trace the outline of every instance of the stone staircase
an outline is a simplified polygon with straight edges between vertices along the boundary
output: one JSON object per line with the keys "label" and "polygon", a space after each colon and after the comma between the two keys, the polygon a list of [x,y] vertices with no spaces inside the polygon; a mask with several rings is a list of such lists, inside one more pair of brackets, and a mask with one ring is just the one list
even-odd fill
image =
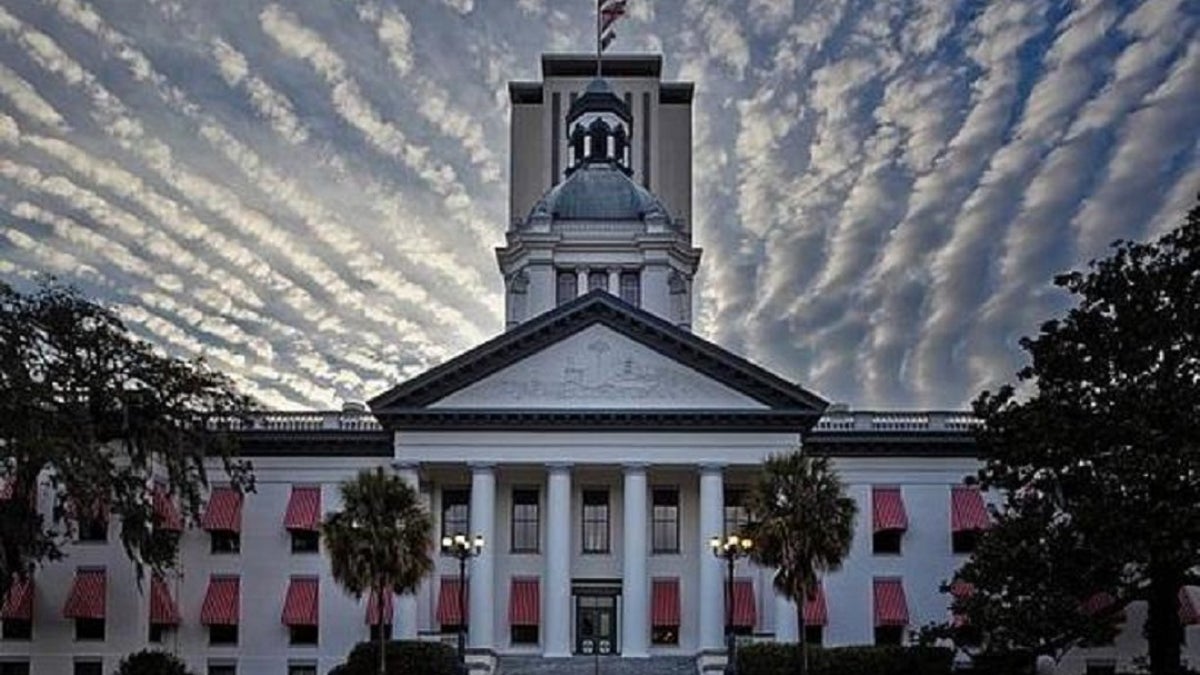
{"label": "stone staircase", "polygon": [[646,659],[627,659],[616,656],[593,657],[577,656],[568,658],[546,659],[535,656],[503,656],[498,659],[495,675],[696,675],[697,669],[695,657],[653,657]]}

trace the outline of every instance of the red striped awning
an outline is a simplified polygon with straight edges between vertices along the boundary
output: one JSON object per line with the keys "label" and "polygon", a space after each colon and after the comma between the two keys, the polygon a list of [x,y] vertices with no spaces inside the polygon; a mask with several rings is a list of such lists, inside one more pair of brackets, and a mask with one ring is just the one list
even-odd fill
{"label": "red striped awning", "polygon": [[828,621],[828,616],[826,600],[822,584],[818,581],[814,593],[806,600],[804,608],[805,624],[813,626],[826,626]]}
{"label": "red striped awning", "polygon": [[[970,597],[974,594],[975,590],[974,584],[956,578],[950,585],[949,591],[952,597],[956,600],[963,600]],[[969,622],[966,616],[956,612],[952,612],[952,625],[958,627],[966,625]]]}
{"label": "red striped awning", "polygon": [[393,616],[393,597],[394,593],[389,589],[385,589],[383,597],[382,610],[382,617],[380,612],[381,604],[378,600],[378,594],[373,590],[368,593],[368,601],[366,615],[366,624],[372,626],[382,624],[391,624]]}
{"label": "red striped awning", "polygon": [[[439,624],[448,625],[458,625],[462,623],[464,615],[463,609],[460,605],[459,580],[453,577],[442,577],[441,582],[436,617]],[[463,598],[469,609],[469,584],[463,590]]]}
{"label": "red striped awning", "polygon": [[71,619],[104,619],[106,612],[106,572],[102,569],[81,569],[76,572],[75,578],[63,611],[64,618]]}
{"label": "red striped awning", "polygon": [[320,525],[321,515],[321,494],[320,487],[293,487],[285,515],[284,528],[290,531],[317,531]]}
{"label": "red striped awning", "polygon": [[170,593],[167,583],[161,576],[156,575],[152,577],[150,600],[150,625],[175,626],[180,625],[181,619],[180,614],[176,604]]}
{"label": "red striped awning", "polygon": [[22,580],[14,575],[9,589],[0,608],[0,619],[9,620],[32,621],[33,615],[34,583],[32,577],[28,577]]}
{"label": "red striped awning", "polygon": [[509,611],[510,626],[539,626],[540,603],[539,582],[537,578],[513,578],[511,585]]}
{"label": "red striped awning", "polygon": [[680,626],[680,597],[679,582],[677,578],[652,579],[651,627],[672,627],[676,628]]}
{"label": "red striped awning", "polygon": [[900,487],[874,487],[872,491],[873,521],[875,532],[888,531],[904,531],[909,526]]}
{"label": "red striped awning", "polygon": [[908,626],[909,616],[905,594],[900,578],[876,578],[874,582],[874,602],[875,626]]}
{"label": "red striped awning", "polygon": [[1193,625],[1200,624],[1200,609],[1197,605],[1193,590],[1187,586],[1179,588],[1178,601],[1179,599],[1179,610],[1178,610],[1180,621],[1185,625]]}
{"label": "red striped awning", "polygon": [[284,603],[282,614],[282,624],[289,626],[317,626],[319,622],[319,583],[316,577],[293,577],[290,581]]}
{"label": "red striped awning", "polygon": [[159,528],[164,531],[182,532],[183,526],[183,520],[177,507],[165,486],[157,484],[153,489],[153,506],[155,514],[160,523]]}
{"label": "red striped awning", "polygon": [[753,628],[756,624],[756,604],[753,581],[748,579],[737,579],[733,585],[733,592],[731,618],[733,626],[744,628]]}
{"label": "red striped awning", "polygon": [[973,486],[952,486],[951,525],[952,532],[978,531],[987,529],[990,525],[990,518],[979,489]]}
{"label": "red striped awning", "polygon": [[206,595],[201,610],[201,623],[205,625],[235,625],[239,624],[240,606],[240,581],[238,577],[223,576],[219,577],[215,576],[210,578]]}
{"label": "red striped awning", "polygon": [[230,487],[217,487],[212,490],[207,506],[202,518],[202,526],[207,531],[240,532],[243,497],[239,492]]}

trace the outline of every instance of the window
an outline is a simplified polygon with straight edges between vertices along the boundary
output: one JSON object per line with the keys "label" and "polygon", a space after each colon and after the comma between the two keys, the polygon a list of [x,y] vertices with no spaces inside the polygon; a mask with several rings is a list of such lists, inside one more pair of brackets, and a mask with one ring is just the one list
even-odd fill
{"label": "window", "polygon": [[94,515],[88,516],[80,515],[78,522],[78,542],[107,542],[108,524],[107,516],[102,515]]}
{"label": "window", "polygon": [[1112,661],[1087,661],[1086,666],[1085,675],[1116,675],[1116,664]]}
{"label": "window", "polygon": [[901,626],[877,626],[875,629],[875,645],[902,645],[905,627]]}
{"label": "window", "polygon": [[235,554],[240,553],[240,533],[229,531],[210,531],[211,541],[211,553],[216,554]]}
{"label": "window", "polygon": [[652,493],[652,551],[656,553],[679,553],[679,493],[677,488],[655,488]]}
{"label": "window", "polygon": [[822,646],[823,642],[823,626],[819,625],[805,625],[805,632],[806,642],[811,646]]}
{"label": "window", "polygon": [[901,530],[882,530],[874,533],[873,538],[873,554],[901,554],[901,540],[904,532]]}
{"label": "window", "polygon": [[444,489],[442,494],[443,498],[442,507],[442,536],[467,535],[469,531],[469,519],[470,491],[466,489]]}
{"label": "window", "polygon": [[28,661],[9,661],[0,663],[0,675],[30,675],[30,665]]}
{"label": "window", "polygon": [[652,627],[651,638],[651,643],[655,645],[678,645],[678,626],[656,626]]}
{"label": "window", "polygon": [[32,622],[27,620],[15,619],[6,619],[2,621],[2,632],[0,632],[0,637],[6,640],[30,640],[32,637]]}
{"label": "window", "polygon": [[556,285],[556,305],[561,305],[571,301],[577,296],[577,275],[572,271],[559,270],[557,274]]}
{"label": "window", "polygon": [[537,489],[513,489],[512,519],[512,537],[511,548],[513,552],[537,552],[539,548],[539,495]]}
{"label": "window", "polygon": [[724,490],[724,535],[740,533],[745,529],[749,521],[749,513],[745,506],[746,490],[738,488]]}
{"label": "window", "polygon": [[289,627],[289,644],[294,646],[317,645],[319,638],[319,628],[315,625],[294,625]]}
{"label": "window", "polygon": [[307,530],[295,530],[291,532],[291,547],[292,553],[315,553],[319,552],[319,532]]}
{"label": "window", "polygon": [[[379,638],[379,631],[380,627],[379,624],[371,624],[369,627],[370,642],[378,642]],[[389,623],[381,625],[385,639],[391,639],[392,633],[392,624]]]}
{"label": "window", "polygon": [[212,624],[208,626],[209,630],[209,645],[236,645],[238,641],[238,625]]}
{"label": "window", "polygon": [[150,624],[149,629],[148,641],[152,643],[160,643],[164,642],[168,630],[170,630],[171,626],[160,624]]}
{"label": "window", "polygon": [[94,660],[76,661],[74,664],[74,675],[103,675],[103,668],[102,661]]}
{"label": "window", "polygon": [[634,306],[640,306],[640,276],[638,272],[623,272],[620,276],[620,298],[624,301]]}
{"label": "window", "polygon": [[583,553],[609,553],[609,496],[607,490],[583,490]]}
{"label": "window", "polygon": [[588,274],[588,292],[598,289],[608,291],[608,274],[603,271],[593,271]]}
{"label": "window", "polygon": [[536,625],[519,625],[511,627],[511,640],[512,644],[537,645],[539,638],[539,627]]}
{"label": "window", "polygon": [[237,668],[235,663],[218,663],[216,664],[209,664],[207,671],[208,675],[237,675]]}
{"label": "window", "polygon": [[966,530],[952,533],[952,549],[954,554],[968,554],[974,552],[976,548],[980,532],[976,530]]}
{"label": "window", "polygon": [[75,640],[105,640],[105,619],[75,619]]}
{"label": "window", "polygon": [[315,664],[307,663],[303,664],[288,664],[288,675],[317,675],[317,668]]}

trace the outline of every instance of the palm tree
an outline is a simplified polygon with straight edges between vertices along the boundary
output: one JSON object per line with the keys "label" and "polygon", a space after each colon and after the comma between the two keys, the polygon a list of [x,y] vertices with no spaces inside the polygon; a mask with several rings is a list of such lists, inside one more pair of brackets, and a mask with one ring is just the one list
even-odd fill
{"label": "palm tree", "polygon": [[857,508],[854,500],[847,496],[844,485],[826,457],[807,456],[800,450],[769,457],[747,499],[750,522],[746,533],[754,542],[753,559],[760,565],[778,568],[773,583],[778,591],[796,603],[801,651],[801,675],[807,674],[808,661],[804,605],[814,592],[821,575],[838,569],[850,550]]}
{"label": "palm tree", "polygon": [[[343,510],[327,514],[321,529],[330,560],[332,577],[358,599],[367,591],[374,595],[382,609],[385,593],[410,594],[416,592],[421,580],[434,569],[431,551],[433,526],[431,516],[420,502],[418,493],[402,479],[378,469],[361,471],[355,479],[340,485]],[[386,675],[386,639],[381,615],[379,630],[380,675]]]}

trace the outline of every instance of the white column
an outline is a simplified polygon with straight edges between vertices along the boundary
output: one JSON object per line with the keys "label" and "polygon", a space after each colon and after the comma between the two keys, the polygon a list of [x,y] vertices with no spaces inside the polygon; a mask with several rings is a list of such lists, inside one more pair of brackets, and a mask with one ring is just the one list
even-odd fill
{"label": "white column", "polygon": [[589,268],[582,266],[576,269],[577,277],[577,296],[581,296],[589,291],[588,284]]}
{"label": "white column", "polygon": [[569,657],[572,652],[570,643],[572,619],[571,602],[571,468],[569,464],[554,464],[547,467],[548,473],[546,513],[547,526],[544,585],[541,589],[543,603],[542,624],[544,628],[544,657]]}
{"label": "white column", "polygon": [[[404,640],[416,640],[418,632],[418,616],[417,595],[415,590],[414,593],[397,596],[393,621],[395,637]],[[418,464],[409,462],[395,462],[393,466],[397,475],[417,493],[420,498]]]}
{"label": "white column", "polygon": [[494,466],[489,464],[473,464],[470,504],[470,537],[481,535],[485,543],[482,552],[470,561],[468,620],[469,645],[474,648],[492,648],[494,639],[493,618],[495,605],[494,594],[494,550],[497,544],[494,534],[494,527],[496,503]]}
{"label": "white column", "polygon": [[620,297],[620,276],[621,270],[617,267],[610,267],[608,270],[608,290],[612,295]]}
{"label": "white column", "polygon": [[[788,643],[797,642],[799,638],[798,629],[797,605],[777,590],[774,590],[775,638],[775,642]],[[768,584],[773,580],[773,576],[768,578]]]}
{"label": "white column", "polygon": [[724,518],[723,467],[719,465],[703,465],[700,474],[700,494],[699,543],[700,572],[699,589],[700,606],[699,625],[699,645],[701,649],[722,649],[724,624],[724,573],[722,561],[712,554],[709,542],[712,536],[722,536]]}
{"label": "white column", "polygon": [[649,631],[649,605],[647,571],[647,530],[649,526],[647,511],[647,477],[645,464],[629,464],[624,467],[624,506],[623,513],[624,551],[622,602],[622,655],[626,657],[648,657]]}

